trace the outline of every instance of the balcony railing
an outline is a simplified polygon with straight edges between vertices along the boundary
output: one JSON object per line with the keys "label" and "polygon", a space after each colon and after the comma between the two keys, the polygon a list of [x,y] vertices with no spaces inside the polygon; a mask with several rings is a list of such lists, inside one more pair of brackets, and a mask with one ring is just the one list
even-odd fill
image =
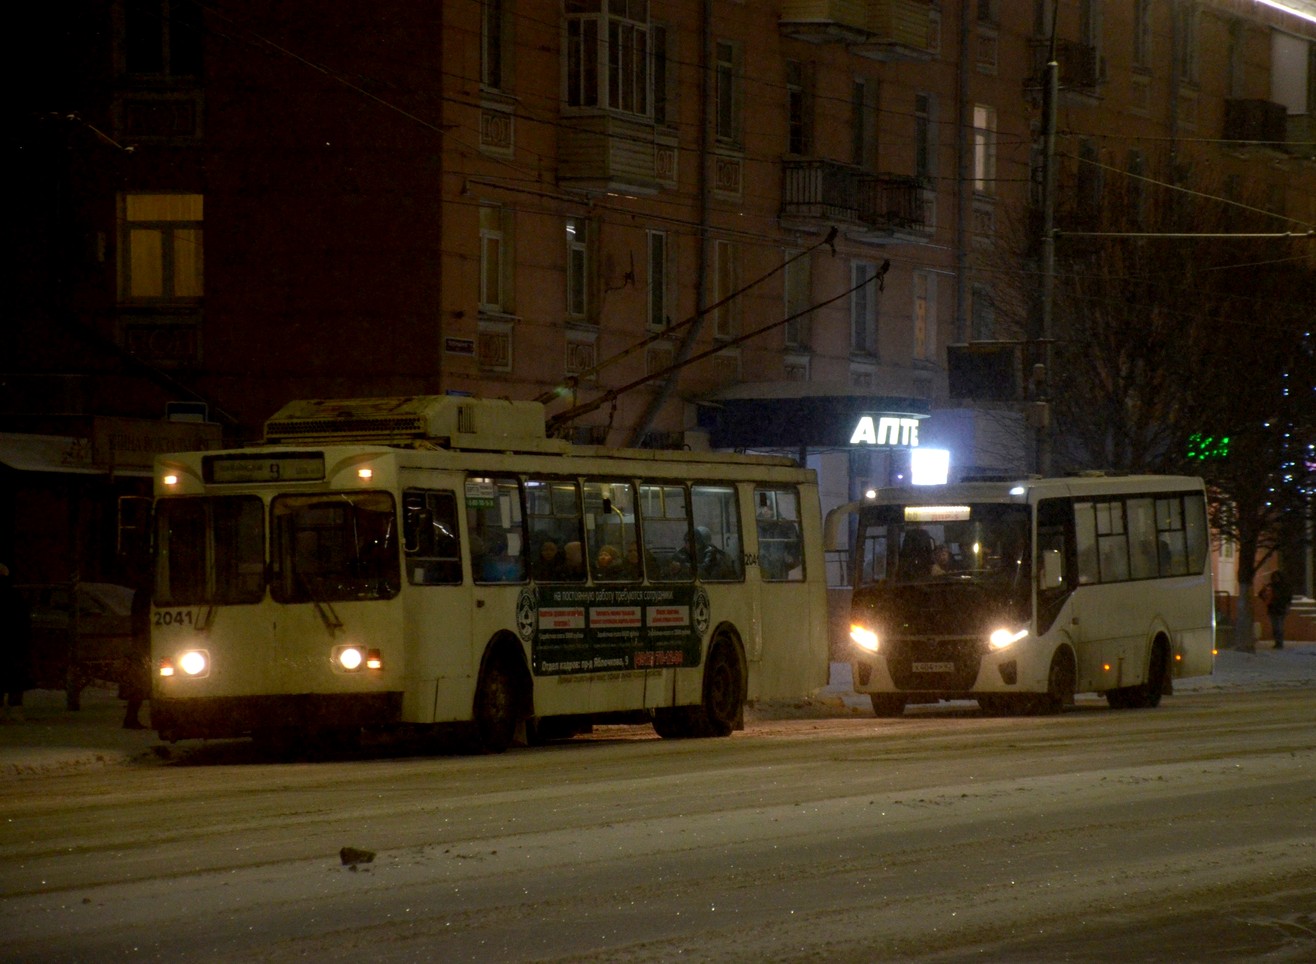
{"label": "balcony railing", "polygon": [[1237,142],[1236,146],[1243,148],[1260,147],[1281,150],[1287,138],[1287,110],[1283,104],[1257,99],[1225,99],[1222,139]]}
{"label": "balcony railing", "polygon": [[924,196],[927,185],[918,177],[889,174],[859,176],[858,181],[858,211],[860,220],[876,229],[897,232],[918,231],[927,225]]}
{"label": "balcony railing", "polygon": [[[1059,66],[1059,77],[1058,82],[1060,89],[1095,95],[1104,79],[1105,63],[1095,47],[1080,42],[1057,39],[1056,44],[1056,60]],[[1045,70],[1050,54],[1050,41],[1036,40],[1032,42],[1033,66],[1031,74],[1025,81],[1025,87],[1040,94],[1045,78]]]}
{"label": "balcony railing", "polygon": [[830,160],[808,159],[783,161],[783,194],[782,217],[824,221],[854,222],[858,220],[858,198],[856,172],[854,168]]}
{"label": "balcony railing", "polygon": [[922,179],[904,175],[867,173],[853,166],[827,159],[783,160],[783,192],[781,214],[782,220],[814,222],[818,227],[836,225],[853,230],[859,238],[888,237],[895,234],[916,233],[927,230],[926,196],[927,186]]}

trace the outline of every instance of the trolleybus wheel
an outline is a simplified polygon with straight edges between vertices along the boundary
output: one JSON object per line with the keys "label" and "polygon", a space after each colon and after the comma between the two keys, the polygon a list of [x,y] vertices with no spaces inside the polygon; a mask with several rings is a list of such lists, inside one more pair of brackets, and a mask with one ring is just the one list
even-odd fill
{"label": "trolleybus wheel", "polygon": [[705,670],[703,690],[703,729],[710,736],[728,736],[739,722],[743,712],[743,673],[733,645],[726,640],[715,644]]}
{"label": "trolleybus wheel", "polygon": [[884,718],[897,717],[902,716],[906,705],[906,697],[900,694],[880,693],[871,693],[870,697],[874,713],[877,717]]}
{"label": "trolleybus wheel", "polygon": [[481,674],[475,706],[475,719],[480,747],[489,753],[501,753],[512,743],[517,722],[516,713],[517,704],[515,682],[504,661],[500,659],[491,659]]}

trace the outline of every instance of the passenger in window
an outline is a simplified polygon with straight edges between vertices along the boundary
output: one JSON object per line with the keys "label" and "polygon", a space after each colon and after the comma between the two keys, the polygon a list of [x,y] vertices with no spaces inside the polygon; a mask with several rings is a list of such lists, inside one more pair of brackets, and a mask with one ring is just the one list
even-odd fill
{"label": "passenger in window", "polygon": [[550,581],[562,578],[565,570],[565,557],[556,541],[546,536],[537,541],[539,547],[532,565],[532,573],[535,579],[543,581]]}
{"label": "passenger in window", "polygon": [[572,540],[563,546],[563,553],[564,561],[562,569],[562,577],[571,581],[583,579],[585,569],[583,548],[581,542]]}
{"label": "passenger in window", "polygon": [[514,582],[522,579],[522,560],[518,557],[509,554],[507,536],[504,532],[496,531],[490,534],[481,569],[484,582]]}
{"label": "passenger in window", "polygon": [[955,568],[951,552],[948,546],[944,544],[938,544],[934,550],[931,574],[937,576],[950,574]]}
{"label": "passenger in window", "polygon": [[625,578],[622,566],[622,558],[618,549],[608,543],[599,548],[595,560],[595,570],[596,578],[603,580],[615,580]]}

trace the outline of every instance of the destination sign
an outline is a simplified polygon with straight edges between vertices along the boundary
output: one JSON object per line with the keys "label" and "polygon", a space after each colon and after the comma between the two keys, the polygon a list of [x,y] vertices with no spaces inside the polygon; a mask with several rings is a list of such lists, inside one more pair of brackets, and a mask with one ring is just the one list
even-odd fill
{"label": "destination sign", "polygon": [[208,483],[225,484],[322,481],[325,477],[325,466],[323,454],[318,452],[300,452],[263,455],[223,455],[203,456],[202,464],[204,480]]}

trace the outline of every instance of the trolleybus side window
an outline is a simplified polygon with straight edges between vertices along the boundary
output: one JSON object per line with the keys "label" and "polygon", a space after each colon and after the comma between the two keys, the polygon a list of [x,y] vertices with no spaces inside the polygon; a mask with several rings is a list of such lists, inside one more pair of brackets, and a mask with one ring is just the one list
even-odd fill
{"label": "trolleybus side window", "polygon": [[755,493],[756,519],[758,542],[758,558],[762,579],[769,581],[803,581],[805,577],[798,491],[793,488],[770,489],[758,488]]}
{"label": "trolleybus side window", "polygon": [[571,480],[545,480],[531,478],[524,483],[530,535],[530,575],[537,581],[583,581],[585,577],[580,499],[576,482]]}
{"label": "trolleybus side window", "polygon": [[685,487],[679,484],[642,483],[639,488],[640,504],[646,559],[651,579],[657,581],[678,581],[693,579],[693,569],[685,547],[692,537]]}
{"label": "trolleybus side window", "polygon": [[263,597],[265,586],[264,540],[264,510],[261,500],[253,496],[237,496],[190,499],[161,499],[157,515],[157,542],[159,557],[154,595],[158,605],[234,604],[259,602]]}
{"label": "trolleybus side window", "polygon": [[700,579],[710,581],[738,580],[743,578],[743,546],[736,488],[732,486],[706,485],[691,485],[691,500],[695,531],[695,546],[698,557],[698,574]]}
{"label": "trolleybus side window", "polygon": [[408,578],[411,583],[422,585],[447,585],[460,584],[462,580],[459,533],[455,495],[451,492],[408,489],[403,494],[404,551]]}
{"label": "trolleybus side window", "polygon": [[526,571],[526,540],[519,479],[513,478],[472,477],[465,482],[466,512],[473,578],[478,583],[524,582]]}
{"label": "trolleybus side window", "polygon": [[634,488],[630,482],[604,481],[585,481],[582,488],[585,511],[585,522],[590,569],[594,579],[600,582],[635,581],[643,576],[637,525],[636,527]]}
{"label": "trolleybus side window", "polygon": [[392,494],[380,492],[348,492],[277,496],[271,504],[272,532],[272,595],[276,601],[285,603],[387,599],[397,594],[400,584],[399,555],[396,534],[396,512]]}

